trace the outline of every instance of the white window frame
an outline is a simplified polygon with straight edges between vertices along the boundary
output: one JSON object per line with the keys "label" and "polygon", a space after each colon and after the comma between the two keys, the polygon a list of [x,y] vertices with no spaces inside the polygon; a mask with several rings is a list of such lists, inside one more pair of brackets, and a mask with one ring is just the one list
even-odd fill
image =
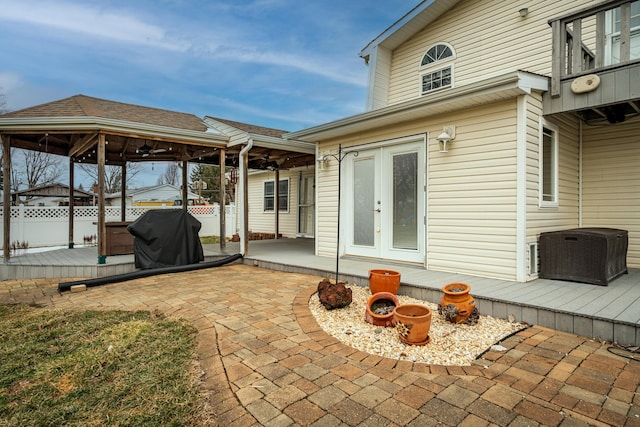
{"label": "white window frame", "polygon": [[[428,72],[420,74],[420,88],[422,95],[436,92],[444,89],[448,89],[453,87],[454,74],[454,70],[453,63],[449,65],[441,68],[430,70]],[[424,85],[424,77],[428,75],[436,73],[446,69],[450,69],[450,84],[446,86],[441,86],[437,88],[425,91],[423,87]]]}
{"label": "white window frame", "polygon": [[[558,207],[559,169],[559,127],[541,118],[539,129],[539,206],[542,208],[553,208]],[[545,128],[552,132],[552,143],[551,152],[552,158],[550,159],[552,176],[550,178],[552,181],[551,186],[552,194],[548,195],[544,195],[544,177],[545,173],[544,160],[545,155],[544,146]],[[545,200],[545,196],[551,196],[551,200]]]}
{"label": "white window frame", "polygon": [[[441,90],[453,88],[454,86],[454,62],[457,56],[455,50],[451,44],[444,42],[438,42],[429,47],[420,58],[419,68],[420,72],[419,74],[420,94],[424,95],[436,92]],[[425,91],[423,88],[424,80],[425,76],[434,74],[442,71],[449,68],[450,72],[450,84],[446,86],[441,86],[437,88]],[[429,64],[422,65],[423,60],[429,51],[440,44],[448,47],[453,55],[433,62]]]}
{"label": "white window frame", "polygon": [[[263,212],[267,213],[271,212],[275,212],[275,180],[272,179],[263,181]],[[290,208],[290,182],[289,178],[279,179],[279,183],[281,186],[283,182],[287,182],[287,187],[286,194],[283,194],[282,191],[278,194],[280,198],[286,197],[287,203],[284,209],[281,202],[279,212],[284,213],[288,213]],[[267,209],[266,202],[267,199],[266,188],[267,183],[273,183],[273,187],[274,191],[270,197],[273,201],[273,209]]]}

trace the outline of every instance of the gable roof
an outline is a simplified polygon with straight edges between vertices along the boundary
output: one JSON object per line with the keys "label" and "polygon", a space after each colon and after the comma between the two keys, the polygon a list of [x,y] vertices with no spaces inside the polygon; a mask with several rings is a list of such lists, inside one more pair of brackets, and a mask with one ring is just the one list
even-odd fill
{"label": "gable roof", "polygon": [[[69,193],[69,185],[55,182],[54,183],[44,184],[39,186],[17,191],[11,192],[12,195],[24,196],[57,197],[68,197]],[[93,197],[93,193],[75,188],[74,191],[74,197]]]}
{"label": "gable roof", "polygon": [[462,0],[424,0],[366,45],[358,55],[367,61],[372,52],[379,46],[392,50],[394,49],[416,34]]}

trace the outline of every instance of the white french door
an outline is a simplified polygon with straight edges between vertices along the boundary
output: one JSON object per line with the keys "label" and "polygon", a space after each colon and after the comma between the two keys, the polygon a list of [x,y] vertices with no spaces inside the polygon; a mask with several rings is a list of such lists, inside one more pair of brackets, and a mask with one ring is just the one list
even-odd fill
{"label": "white french door", "polygon": [[413,142],[358,150],[358,156],[346,155],[345,184],[342,193],[347,201],[344,215],[345,245],[346,254],[412,262],[424,262],[425,233],[424,229],[425,179],[425,148],[424,140]]}

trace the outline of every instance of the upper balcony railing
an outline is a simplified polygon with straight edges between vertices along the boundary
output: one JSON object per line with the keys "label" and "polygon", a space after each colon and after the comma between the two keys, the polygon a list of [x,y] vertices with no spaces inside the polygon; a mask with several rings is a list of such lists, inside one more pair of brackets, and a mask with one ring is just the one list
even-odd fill
{"label": "upper balcony railing", "polygon": [[561,92],[561,83],[563,79],[577,77],[581,75],[619,67],[640,59],[640,0],[614,0],[604,2],[593,7],[548,21],[552,28],[552,72],[551,95],[556,98]]}

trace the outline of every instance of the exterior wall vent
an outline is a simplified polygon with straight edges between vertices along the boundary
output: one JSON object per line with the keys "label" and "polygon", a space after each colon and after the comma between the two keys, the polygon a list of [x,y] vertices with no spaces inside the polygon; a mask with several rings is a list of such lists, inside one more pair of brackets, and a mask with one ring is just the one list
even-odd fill
{"label": "exterior wall vent", "polygon": [[528,276],[538,276],[539,270],[538,242],[529,242],[529,249],[528,254],[529,258],[528,269]]}

